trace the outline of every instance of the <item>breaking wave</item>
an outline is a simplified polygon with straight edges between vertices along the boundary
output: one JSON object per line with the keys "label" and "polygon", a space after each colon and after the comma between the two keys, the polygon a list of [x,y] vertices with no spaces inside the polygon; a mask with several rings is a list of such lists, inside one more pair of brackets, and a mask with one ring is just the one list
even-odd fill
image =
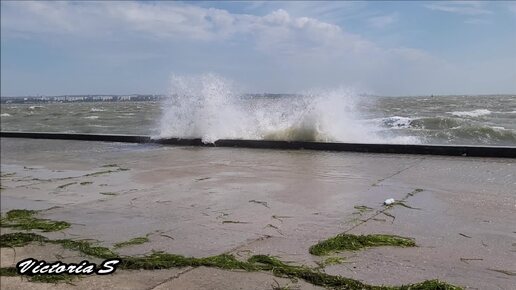
{"label": "breaking wave", "polygon": [[505,127],[490,125],[485,123],[473,122],[462,118],[442,117],[430,117],[412,118],[406,117],[395,116],[387,118],[375,119],[375,121],[385,128],[390,130],[397,129],[419,137],[419,140],[426,143],[441,143],[443,142],[453,144],[490,144],[511,145],[516,144],[516,130],[504,128]]}
{"label": "breaking wave", "polygon": [[492,113],[490,110],[484,109],[475,109],[477,110],[467,111],[460,111],[448,112],[451,114],[455,116],[464,117],[477,117],[491,114]]}
{"label": "breaking wave", "polygon": [[465,120],[457,118],[441,117],[430,117],[412,118],[406,117],[394,116],[391,117],[380,119],[382,126],[395,129],[408,129],[406,128],[420,129],[435,130],[456,128],[463,125],[469,123]]}
{"label": "breaking wave", "polygon": [[212,74],[190,77],[173,75],[171,83],[171,94],[164,104],[159,137],[202,138],[203,142],[210,143],[220,139],[245,139],[303,141],[385,143],[419,143],[416,137],[409,136],[388,136],[378,134],[379,127],[365,122],[360,113],[359,106],[360,96],[352,90],[342,88],[331,90],[317,90],[294,95],[249,95],[239,94],[232,82]]}
{"label": "breaking wave", "polygon": [[[451,111],[448,103],[437,100],[430,99],[424,103],[418,98],[388,99],[368,98],[351,89],[343,88],[307,91],[292,95],[278,94],[247,95],[241,93],[231,81],[212,74],[205,74],[200,76],[173,76],[171,82],[171,94],[162,104],[162,113],[158,136],[164,138],[201,138],[203,142],[210,143],[220,139],[241,139],[332,142],[418,144],[422,143],[445,144],[487,144],[510,145],[516,144],[516,128],[511,124],[512,112],[491,105],[490,110],[479,107],[483,102],[468,107],[463,111]],[[378,118],[383,115],[388,117]]]}

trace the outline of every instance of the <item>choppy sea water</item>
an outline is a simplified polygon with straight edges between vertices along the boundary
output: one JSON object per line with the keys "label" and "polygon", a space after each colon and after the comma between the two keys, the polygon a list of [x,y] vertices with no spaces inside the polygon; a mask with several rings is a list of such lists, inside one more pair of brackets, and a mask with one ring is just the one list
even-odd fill
{"label": "choppy sea water", "polygon": [[425,144],[507,145],[516,147],[516,96],[460,96],[392,97],[342,96],[338,93],[301,96],[249,96],[230,99],[217,97],[220,92],[213,96],[196,98],[176,96],[158,102],[91,102],[24,104],[1,104],[1,131],[23,131],[133,134],[169,137],[200,137],[209,142],[222,138],[297,140],[336,142]]}

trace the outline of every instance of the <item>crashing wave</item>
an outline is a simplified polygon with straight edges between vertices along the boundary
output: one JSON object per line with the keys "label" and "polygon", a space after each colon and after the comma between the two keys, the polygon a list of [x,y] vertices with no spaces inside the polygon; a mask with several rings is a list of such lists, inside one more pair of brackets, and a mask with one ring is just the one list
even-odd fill
{"label": "crashing wave", "polygon": [[[357,105],[360,96],[352,90],[342,88],[333,90],[318,90],[302,94],[278,97],[246,96],[237,93],[231,82],[213,74],[192,77],[172,76],[172,93],[164,103],[163,112],[160,127],[160,137],[202,138],[203,142],[210,143],[220,139],[245,139],[338,142],[359,142],[378,143],[405,142],[398,136],[391,140],[388,136],[377,135],[379,128],[363,122]],[[418,142],[412,138],[408,142]]]}

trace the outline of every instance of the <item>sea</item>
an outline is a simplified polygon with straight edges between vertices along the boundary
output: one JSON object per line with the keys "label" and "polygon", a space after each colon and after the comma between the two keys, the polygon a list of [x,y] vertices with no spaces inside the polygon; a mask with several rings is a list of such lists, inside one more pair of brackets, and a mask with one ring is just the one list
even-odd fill
{"label": "sea", "polygon": [[273,140],[363,143],[495,145],[516,146],[516,95],[488,95],[383,97],[360,92],[348,87],[329,88],[306,90],[293,94],[245,93],[241,86],[219,75],[209,73],[191,76],[171,75],[169,94],[155,101],[77,102],[58,102],[26,104],[1,104],[1,130],[7,131],[60,132],[149,135],[156,138],[202,138],[203,142],[210,143],[221,139]]}
{"label": "sea", "polygon": [[156,101],[78,102],[64,102],[29,104],[1,104],[1,131],[90,133],[147,135],[158,137],[202,138],[207,143],[222,139],[300,140],[305,141],[407,144],[447,144],[516,146],[516,95],[486,95],[383,97],[357,94],[346,90],[319,91],[296,94],[237,94],[216,84],[210,87],[203,86],[198,90],[175,93]]}

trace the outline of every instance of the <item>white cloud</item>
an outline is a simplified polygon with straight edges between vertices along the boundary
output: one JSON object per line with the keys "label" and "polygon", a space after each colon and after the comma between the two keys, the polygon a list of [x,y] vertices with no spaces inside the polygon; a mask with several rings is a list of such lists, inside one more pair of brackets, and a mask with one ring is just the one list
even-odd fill
{"label": "white cloud", "polygon": [[161,38],[167,38],[177,36],[205,40],[222,35],[232,26],[233,16],[226,11],[215,9],[208,9],[187,5],[160,3],[152,4],[132,2],[8,2],[6,4],[2,3],[2,30],[8,33],[35,35],[41,33],[74,35],[80,32],[82,36],[95,37],[117,34],[121,32],[145,35]]}
{"label": "white cloud", "polygon": [[485,5],[483,2],[475,1],[449,1],[445,2],[437,2],[424,5],[427,8],[433,10],[451,13],[466,15],[479,15],[492,14],[493,12],[485,7]]}
{"label": "white cloud", "polygon": [[40,36],[44,34],[66,34],[72,37],[78,36],[96,38],[106,36],[120,36],[121,32],[136,37],[146,38],[151,37],[167,41],[180,40],[203,41],[215,41],[244,36],[254,38],[257,47],[261,49],[274,49],[281,53],[295,49],[321,47],[333,42],[347,42],[346,46],[351,47],[362,46],[365,41],[359,37],[345,32],[338,26],[308,17],[293,17],[285,10],[279,9],[263,16],[258,16],[243,14],[232,14],[225,10],[170,3],[159,3],[152,4],[131,2],[85,3],[53,2],[18,2],[7,5],[7,12],[2,13],[2,30],[8,35]]}
{"label": "white cloud", "polygon": [[364,7],[368,4],[358,1],[262,1],[257,3],[253,1],[248,4],[244,11],[255,12],[254,14],[266,14],[279,9],[287,10],[291,16],[298,17],[308,17],[317,19],[326,22],[335,24],[341,21],[345,18],[354,18],[362,14]]}
{"label": "white cloud", "polygon": [[[277,9],[263,15],[232,13],[226,10],[169,2],[2,2],[2,38],[16,37],[35,38],[39,40],[58,43],[73,42],[79,40],[94,43],[97,49],[80,52],[87,54],[97,53],[96,57],[89,55],[89,59],[105,59],[104,63],[124,64],[124,59],[140,61],[173,58],[175,67],[170,67],[171,71],[178,68],[190,72],[197,70],[217,71],[226,69],[234,74],[231,78],[246,78],[256,84],[253,88],[265,91],[296,91],[314,86],[332,86],[346,84],[371,89],[379,93],[415,93],[423,91],[438,93],[436,87],[443,92],[456,87],[462,72],[459,68],[422,50],[402,47],[386,48],[361,36],[350,32],[338,25],[313,17],[299,16],[286,9]],[[446,3],[432,4],[433,9],[470,15],[489,13],[479,4]],[[385,27],[397,21],[397,13],[369,18],[370,24],[376,27]],[[332,12],[326,8],[313,12],[331,18]],[[124,54],[112,47],[113,42],[122,43]],[[146,50],[140,50],[140,43],[147,43]]]}

